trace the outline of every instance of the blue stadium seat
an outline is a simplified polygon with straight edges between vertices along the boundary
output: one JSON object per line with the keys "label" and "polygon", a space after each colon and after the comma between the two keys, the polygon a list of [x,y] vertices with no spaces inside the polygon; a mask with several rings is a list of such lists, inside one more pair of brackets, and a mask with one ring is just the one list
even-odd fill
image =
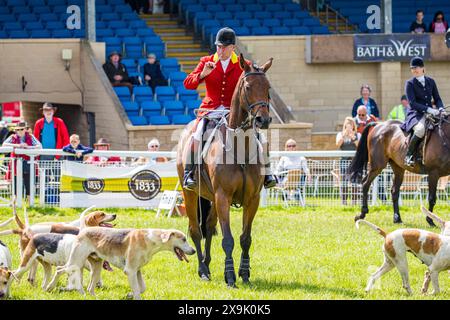
{"label": "blue stadium seat", "polygon": [[287,19],[291,18],[292,15],[291,12],[287,11],[278,11],[273,13],[273,18],[282,19]]}
{"label": "blue stadium seat", "polygon": [[6,22],[4,25],[4,30],[7,31],[15,31],[13,30],[22,31],[23,29],[21,23],[17,22]]}
{"label": "blue stadium seat", "polygon": [[135,87],[133,91],[134,97],[134,101],[140,103],[144,102],[145,101],[152,101],[153,99],[153,93],[151,87],[147,86],[137,86],[139,87]]}
{"label": "blue stadium seat", "polygon": [[318,19],[311,17],[309,18],[305,18],[303,21],[303,26],[313,27],[318,26],[320,26],[320,21]]}
{"label": "blue stadium seat", "polygon": [[264,10],[264,7],[263,9],[262,5],[254,3],[255,4],[250,4],[246,6],[246,11],[251,12],[256,12],[260,11],[259,12]]}
{"label": "blue stadium seat", "polygon": [[161,115],[162,108],[160,102],[156,101],[145,101],[141,103],[141,108],[144,116],[148,117],[157,115]]}
{"label": "blue stadium seat", "polygon": [[24,0],[8,0],[7,3],[7,5],[12,7],[13,6],[24,6],[26,5],[26,1]]}
{"label": "blue stadium seat", "polygon": [[198,98],[198,92],[195,90],[189,90],[185,88],[182,86],[178,87],[177,86],[178,100],[184,102],[191,100],[197,100]]}
{"label": "blue stadium seat", "polygon": [[24,14],[31,13],[31,9],[27,6],[16,6],[12,8],[12,13],[19,15],[20,14]]}
{"label": "blue stadium seat", "polygon": [[58,30],[65,29],[66,26],[65,25],[62,21],[48,21],[46,24],[46,29],[51,30]]}
{"label": "blue stadium seat", "polygon": [[33,38],[51,38],[51,32],[47,30],[32,30],[30,34],[30,37]]}
{"label": "blue stadium seat", "polygon": [[294,10],[292,18],[293,17],[294,18],[302,19],[309,18],[310,16],[308,12],[304,11],[295,11]]}
{"label": "blue stadium seat", "polygon": [[28,13],[30,14],[22,14],[18,16],[17,21],[20,22],[24,23],[31,22],[38,22],[39,20],[37,16],[33,13]]}
{"label": "blue stadium seat", "polygon": [[269,35],[271,34],[270,29],[267,27],[253,27],[251,33],[253,35],[260,36]]}
{"label": "blue stadium seat", "polygon": [[125,21],[119,20],[113,20],[108,22],[108,27],[112,29],[124,29],[128,28],[127,23]]}
{"label": "blue stadium seat", "polygon": [[311,32],[313,34],[330,34],[330,32],[327,26],[319,26],[317,27],[312,27]]}
{"label": "blue stadium seat", "polygon": [[294,35],[307,35],[311,34],[311,32],[309,28],[304,26],[299,26],[295,27],[292,27],[291,29],[291,33]]}
{"label": "blue stadium seat", "polygon": [[137,68],[136,63],[134,59],[123,59],[122,58],[121,63],[125,65],[126,68],[129,73],[132,72],[137,72]]}
{"label": "blue stadium seat", "polygon": [[8,38],[8,33],[6,31],[2,30],[0,30],[0,39],[4,39]]}
{"label": "blue stadium seat", "polygon": [[301,19],[286,19],[282,20],[282,25],[288,27],[295,27],[303,25],[301,23]]}
{"label": "blue stadium seat", "polygon": [[28,31],[36,30],[40,30],[44,29],[43,25],[39,22],[29,22],[25,23],[25,29],[30,30]]}
{"label": "blue stadium seat", "polygon": [[104,37],[103,39],[107,44],[108,45],[121,45],[122,43],[120,38],[114,37]]}
{"label": "blue stadium seat", "polygon": [[[122,20],[123,18],[123,14],[131,14],[132,12],[131,6],[127,4],[122,4],[124,3],[116,5],[115,4],[114,11],[117,12],[122,13]],[[130,20],[129,18],[128,20]]]}
{"label": "blue stadium seat", "polygon": [[62,15],[62,14],[66,15],[67,6],[65,5],[55,5],[52,12],[56,14]]}
{"label": "blue stadium seat", "polygon": [[24,30],[11,30],[9,33],[9,38],[29,38],[29,33]]}
{"label": "blue stadium seat", "polygon": [[267,11],[274,12],[279,11],[283,11],[284,9],[283,5],[282,5],[278,3],[269,3],[265,5],[265,10]]}
{"label": "blue stadium seat", "polygon": [[129,89],[126,87],[113,87],[114,91],[115,91],[117,96],[118,96],[119,100],[124,101],[130,101],[131,99],[131,95]]}
{"label": "blue stadium seat", "polygon": [[233,29],[234,29],[241,26],[241,24],[240,20],[230,19],[225,19],[227,20],[223,20],[223,26],[229,27]]}
{"label": "blue stadium seat", "polygon": [[135,30],[126,28],[120,28],[115,30],[115,35],[118,37],[131,37],[136,35],[136,34]]}
{"label": "blue stadium seat", "polygon": [[65,5],[65,1],[63,0],[47,0],[47,5],[54,7],[55,6]]}
{"label": "blue stadium seat", "polygon": [[277,27],[281,25],[281,23],[279,19],[267,19],[263,21],[263,26],[268,27]]}
{"label": "blue stadium seat", "polygon": [[[223,12],[216,12],[214,16],[214,19],[218,20],[231,19],[233,18],[233,16],[231,12],[225,11],[221,11]],[[212,19],[212,18],[213,17],[209,18]]]}
{"label": "blue stadium seat", "polygon": [[178,60],[175,58],[162,58],[164,59],[160,59],[160,61],[161,69],[165,77],[168,78],[168,75],[172,72],[179,71],[180,69],[180,65],[178,64]]}
{"label": "blue stadium seat", "polygon": [[189,115],[184,115],[174,114],[172,118],[172,124],[177,125],[183,125],[187,124],[193,120],[193,118]]}
{"label": "blue stadium seat", "polygon": [[184,107],[183,102],[174,100],[167,100],[162,103],[163,105],[163,111],[164,115],[169,116],[169,117],[174,115],[177,114],[184,114]]}
{"label": "blue stadium seat", "polygon": [[131,28],[136,29],[147,28],[147,24],[142,20],[135,20],[133,21],[129,21],[128,23],[128,27]]}
{"label": "blue stadium seat", "polygon": [[1,14],[0,17],[0,22],[6,23],[7,22],[16,22],[16,18],[12,15],[10,14]]}
{"label": "blue stadium seat", "polygon": [[272,34],[275,35],[290,35],[291,33],[291,29],[288,27],[282,26],[278,26],[280,27],[273,27],[272,30]]}
{"label": "blue stadium seat", "polygon": [[123,102],[122,101],[122,105],[127,114],[130,115],[139,116],[139,104],[135,102],[127,101]]}
{"label": "blue stadium seat", "polygon": [[272,17],[272,13],[269,11],[256,11],[258,12],[254,12],[254,18],[257,19],[262,20],[267,19],[271,19]]}
{"label": "blue stadium seat", "polygon": [[169,86],[157,86],[155,89],[156,100],[162,102],[170,100],[175,100],[175,92],[173,88]]}
{"label": "blue stadium seat", "polygon": [[50,8],[47,6],[41,6],[37,7],[34,7],[33,12],[37,14],[47,14],[52,12]]}
{"label": "blue stadium seat", "polygon": [[9,8],[7,7],[0,7],[0,14],[9,14],[10,12]]}
{"label": "blue stadium seat", "polygon": [[132,124],[133,125],[135,126],[148,125],[148,120],[143,116],[129,116],[129,119]]}
{"label": "blue stadium seat", "polygon": [[57,21],[59,19],[58,16],[54,13],[43,13],[45,14],[40,14],[40,20],[43,22],[53,21]]}
{"label": "blue stadium seat", "polygon": [[189,100],[185,101],[185,106],[189,115],[195,116],[194,111],[194,110],[199,109],[202,102],[201,100]]}
{"label": "blue stadium seat", "polygon": [[96,30],[96,34],[97,38],[100,38],[104,39],[106,37],[113,37],[114,35],[113,31],[110,29],[101,29],[97,28]]}
{"label": "blue stadium seat", "polygon": [[85,36],[85,29],[74,29],[72,35],[75,38],[84,38]]}
{"label": "blue stadium seat", "polygon": [[168,125],[170,124],[170,120],[169,119],[167,116],[152,116],[148,118],[150,126],[151,125]]}
{"label": "blue stadium seat", "polygon": [[52,33],[52,37],[55,38],[72,38],[72,32],[70,30],[64,29],[62,30],[53,30]]}
{"label": "blue stadium seat", "polygon": [[96,21],[96,27],[97,31],[99,29],[107,29],[108,27],[107,23],[104,21]]}
{"label": "blue stadium seat", "polygon": [[242,5],[240,4],[227,4],[225,10],[228,12],[233,13],[240,12],[244,11],[244,9]]}
{"label": "blue stadium seat", "polygon": [[252,19],[253,17],[253,16],[252,12],[244,11],[242,12],[237,12],[234,14],[234,18],[237,19],[241,20],[248,19]]}
{"label": "blue stadium seat", "polygon": [[118,13],[114,12],[110,12],[102,13],[98,12],[97,17],[99,17],[101,21],[109,22],[114,21],[114,22],[121,21],[122,21],[121,18]]}
{"label": "blue stadium seat", "polygon": [[168,77],[169,83],[169,85],[175,88],[176,88],[183,85],[183,82],[187,75],[185,72],[179,71],[174,71],[176,72],[171,72]]}
{"label": "blue stadium seat", "polygon": [[299,4],[290,2],[291,3],[288,3],[284,4],[284,10],[290,12],[295,12],[300,10],[300,6]]}
{"label": "blue stadium seat", "polygon": [[145,38],[154,36],[156,35],[153,30],[154,29],[148,28],[142,28],[137,30],[136,31],[136,36],[137,36],[144,40]]}
{"label": "blue stadium seat", "polygon": [[28,0],[28,5],[33,7],[40,6],[46,6],[46,4],[44,0]]}
{"label": "blue stadium seat", "polygon": [[[97,12],[102,15],[102,20],[109,20],[107,19],[103,19],[103,16],[107,14],[113,13],[113,7],[112,7],[109,5],[96,5],[96,14]],[[117,17],[118,18],[108,19],[111,20],[118,20],[120,19],[116,13]]]}
{"label": "blue stadium seat", "polygon": [[257,19],[246,19],[242,21],[242,26],[244,26],[250,28],[260,27],[261,25],[259,20]]}
{"label": "blue stadium seat", "polygon": [[131,21],[134,20],[139,19],[138,15],[134,12],[126,12],[120,11],[118,12],[122,12],[121,20]]}
{"label": "blue stadium seat", "polygon": [[238,27],[234,28],[234,30],[236,34],[236,35],[241,36],[246,36],[250,35],[250,29],[246,27]]}
{"label": "blue stadium seat", "polygon": [[124,0],[108,0],[107,2],[111,5],[117,6],[118,5],[122,5],[124,4]]}

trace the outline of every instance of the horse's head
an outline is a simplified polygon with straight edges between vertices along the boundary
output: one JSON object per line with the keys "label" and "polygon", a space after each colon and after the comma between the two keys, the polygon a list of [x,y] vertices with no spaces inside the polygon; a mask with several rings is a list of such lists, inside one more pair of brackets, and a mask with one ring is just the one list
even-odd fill
{"label": "horse's head", "polygon": [[241,110],[249,115],[247,120],[251,126],[255,125],[257,127],[263,129],[267,129],[272,120],[269,113],[269,102],[270,98],[269,94],[270,84],[264,73],[271,67],[273,58],[270,58],[263,66],[257,66],[256,64],[248,65],[242,54],[240,54],[240,65],[244,72],[240,81],[238,94],[239,94],[240,107],[244,110]]}

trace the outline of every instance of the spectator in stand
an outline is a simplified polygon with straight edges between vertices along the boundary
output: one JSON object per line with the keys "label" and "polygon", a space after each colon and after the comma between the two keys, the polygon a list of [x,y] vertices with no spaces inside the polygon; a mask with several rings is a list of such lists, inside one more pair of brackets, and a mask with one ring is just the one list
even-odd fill
{"label": "spectator in stand", "polygon": [[[302,156],[297,156],[291,155],[293,156],[282,156],[279,161],[276,170],[278,178],[281,178],[282,184],[284,184],[286,180],[287,174],[289,170],[300,169],[301,171],[300,181],[300,185],[303,186],[306,180],[311,181],[311,177],[306,158]],[[295,139],[288,139],[285,144],[285,151],[295,151],[297,146]]]}
{"label": "spectator in stand", "polygon": [[376,103],[375,100],[370,97],[370,95],[372,91],[369,85],[365,84],[361,86],[360,90],[361,98],[358,98],[355,102],[352,109],[352,117],[355,118],[357,114],[357,109],[360,105],[364,105],[367,109],[367,113],[369,116],[372,115],[376,118],[378,119],[379,117],[379,111]]}
{"label": "spectator in stand", "polygon": [[[352,150],[356,150],[360,136],[360,134],[357,130],[356,123],[354,119],[350,117],[346,117],[344,121],[342,132],[339,132],[336,137],[336,145],[340,150],[347,151]],[[343,206],[347,204],[349,177],[347,173],[347,169],[350,164],[352,157],[342,157],[339,163],[339,182],[341,185],[341,192]],[[356,186],[352,183],[352,201],[355,202],[356,200]]]}
{"label": "spectator in stand", "polygon": [[150,53],[147,57],[148,61],[144,66],[144,79],[146,82],[152,89],[154,91],[156,86],[165,86],[168,84],[162,73],[160,64],[159,63],[156,59],[156,55],[154,53]]}
{"label": "spectator in stand", "polygon": [[73,133],[70,137],[70,144],[66,145],[63,149],[64,152],[66,152],[74,154],[74,156],[66,156],[65,159],[69,161],[71,161],[82,162],[85,155],[93,152],[94,149],[90,147],[85,146],[80,143],[80,139],[78,135]]}
{"label": "spectator in stand", "polygon": [[447,33],[446,32],[448,28],[448,24],[445,20],[444,13],[441,11],[437,11],[434,16],[433,21],[430,25],[429,31],[432,33],[441,34]]}
{"label": "spectator in stand", "polygon": [[[152,164],[157,163],[166,162],[169,160],[165,157],[157,156],[159,157],[154,156],[150,158],[146,157],[140,157],[135,161],[131,164],[134,165],[144,165],[149,163]],[[148,143],[148,151],[151,152],[155,152],[159,151],[160,144],[158,139],[154,138]]]}
{"label": "spectator in stand", "polygon": [[[14,134],[10,136],[3,142],[2,147],[10,147],[24,149],[41,149],[42,147],[41,143],[33,135],[28,133],[26,129],[28,124],[25,122],[19,122],[14,129]],[[29,157],[25,155],[15,155],[13,152],[12,156],[13,158],[17,157],[23,160],[22,172],[23,174],[22,178],[23,184],[25,188],[25,195],[30,196],[30,170]],[[13,173],[15,181],[14,185],[17,186],[16,179],[16,172]],[[14,190],[15,194],[17,194],[17,190]]]}
{"label": "spectator in stand", "polygon": [[423,22],[424,14],[423,10],[420,10],[420,9],[416,11],[416,20],[413,22],[412,23],[410,27],[410,32],[419,34],[427,32],[426,24]]}
{"label": "spectator in stand", "polygon": [[5,141],[9,134],[9,131],[7,127],[7,123],[4,121],[0,121],[0,142],[1,144]]}
{"label": "spectator in stand", "polygon": [[150,4],[151,2],[150,8],[152,8],[152,13],[155,14],[160,14],[164,13],[164,9],[165,1],[163,0],[149,0]]}
{"label": "spectator in stand", "polygon": [[[121,162],[121,158],[117,156],[106,157],[94,156],[90,156],[86,161],[86,163],[100,164],[113,163],[119,163]],[[107,139],[103,138],[100,138],[97,143],[94,144],[94,146],[95,150],[102,151],[106,151],[110,149],[110,143],[108,143]]]}
{"label": "spectator in stand", "polygon": [[407,111],[409,107],[409,103],[407,98],[404,94],[401,98],[401,104],[394,107],[391,111],[388,116],[388,120],[396,120],[405,121]]}
{"label": "spectator in stand", "polygon": [[372,122],[376,122],[377,120],[375,116],[373,115],[368,115],[366,106],[362,105],[357,108],[357,116],[353,118],[357,128],[357,131],[360,135],[368,124]]}
{"label": "spectator in stand", "polygon": [[[69,143],[69,134],[66,126],[64,122],[61,118],[55,117],[54,115],[57,110],[57,108],[50,103],[46,102],[42,108],[43,116],[44,117],[36,121],[34,128],[34,135],[41,143],[43,149],[61,149]],[[39,160],[52,160],[60,157],[56,157],[52,155],[42,155]]]}
{"label": "spectator in stand", "polygon": [[104,71],[111,83],[113,87],[120,87],[124,86],[128,87],[131,95],[133,91],[133,85],[127,71],[126,67],[120,62],[121,58],[121,54],[116,51],[112,51],[109,56],[109,61],[104,64],[103,67]]}

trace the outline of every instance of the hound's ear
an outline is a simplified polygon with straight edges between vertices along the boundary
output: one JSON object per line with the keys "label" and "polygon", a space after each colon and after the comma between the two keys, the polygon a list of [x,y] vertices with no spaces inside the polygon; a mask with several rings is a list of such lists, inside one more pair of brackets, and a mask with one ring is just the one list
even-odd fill
{"label": "hound's ear", "polygon": [[92,213],[87,217],[85,218],[86,226],[93,227],[93,226],[97,226],[98,224],[98,222],[97,222],[95,214],[92,214]]}
{"label": "hound's ear", "polygon": [[435,214],[426,209],[423,205],[421,208],[423,213],[436,222],[442,227],[440,228],[445,228],[445,221],[443,220]]}
{"label": "hound's ear", "polygon": [[240,65],[242,70],[244,70],[246,72],[250,72],[251,70],[250,66],[247,63],[242,53],[240,53],[239,60]]}
{"label": "hound's ear", "polygon": [[170,240],[171,236],[175,233],[171,231],[165,231],[161,233],[161,237],[162,243],[166,243]]}
{"label": "hound's ear", "polygon": [[273,61],[273,58],[270,58],[265,64],[260,67],[261,71],[262,70],[265,74],[271,66]]}

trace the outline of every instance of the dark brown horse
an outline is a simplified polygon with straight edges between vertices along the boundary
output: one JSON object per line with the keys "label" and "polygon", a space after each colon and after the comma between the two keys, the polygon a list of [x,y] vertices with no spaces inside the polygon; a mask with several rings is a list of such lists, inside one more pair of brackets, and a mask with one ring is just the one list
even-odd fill
{"label": "dark brown horse", "polygon": [[[271,67],[272,58],[262,66],[248,65],[241,53],[240,62],[243,72],[233,94],[227,126],[222,124],[217,131],[223,139],[213,139],[201,165],[197,167],[196,174],[198,185],[195,191],[183,189],[187,215],[189,219],[189,232],[196,247],[199,266],[198,273],[203,280],[210,280],[210,274],[209,266],[211,259],[211,242],[218,219],[220,224],[223,236],[222,247],[226,255],[224,277],[228,286],[235,287],[236,279],[232,254],[234,246],[234,242],[230,225],[230,207],[233,203],[243,206],[243,230],[240,240],[242,251],[239,270],[239,276],[243,279],[244,283],[249,282],[250,272],[250,262],[249,251],[251,244],[251,235],[252,223],[259,206],[260,194],[263,185],[264,177],[261,172],[261,163],[239,163],[229,164],[223,160],[225,135],[241,132],[246,134],[251,133],[249,137],[256,137],[257,128],[267,129],[271,120],[269,113],[269,94],[270,84],[264,73]],[[183,181],[183,170],[187,143],[190,138],[194,123],[190,123],[186,128],[181,137],[177,152],[177,168],[180,181]],[[258,140],[251,139],[244,143],[245,148],[238,151],[246,154],[247,161],[251,147],[259,144]],[[205,238],[205,250],[202,254],[202,238]],[[233,153],[238,152],[234,148],[227,151]]]}
{"label": "dark brown horse", "polygon": [[[361,214],[357,215],[354,220],[364,219],[368,211],[368,193],[370,186],[373,181],[389,163],[394,173],[393,185],[391,190],[393,203],[394,215],[394,223],[402,223],[398,201],[405,170],[419,174],[427,174],[428,178],[429,194],[428,192],[429,210],[432,211],[436,201],[436,196],[437,186],[439,178],[450,174],[450,121],[447,114],[442,113],[438,119],[434,119],[435,124],[433,130],[427,132],[425,147],[421,147],[423,150],[423,166],[416,161],[416,165],[412,167],[405,166],[404,161],[407,149],[407,140],[408,138],[400,128],[400,122],[392,120],[369,126],[363,131],[355,156],[349,168],[349,173],[353,179],[362,175],[363,170],[367,165],[367,173],[362,182],[362,192],[363,194]],[[431,219],[427,217],[427,221],[430,225],[434,225]]]}

